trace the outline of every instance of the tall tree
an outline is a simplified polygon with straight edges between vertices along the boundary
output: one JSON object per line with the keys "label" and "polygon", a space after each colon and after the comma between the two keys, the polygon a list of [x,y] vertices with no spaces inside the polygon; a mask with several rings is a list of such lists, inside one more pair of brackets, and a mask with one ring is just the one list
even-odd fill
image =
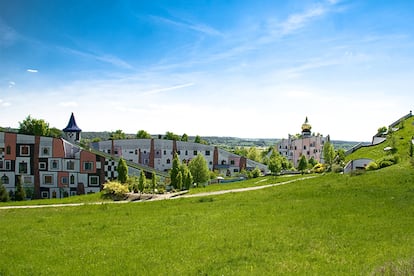
{"label": "tall tree", "polygon": [[157,181],[155,171],[153,171],[152,173],[151,184],[151,188],[153,194],[155,192],[156,184],[157,186]]}
{"label": "tall tree", "polygon": [[302,155],[299,160],[298,166],[298,170],[303,174],[306,169],[307,169],[308,163],[306,158],[305,155]]}
{"label": "tall tree", "polygon": [[190,161],[188,166],[190,171],[193,178],[193,181],[199,185],[206,183],[209,179],[209,171],[208,166],[206,160],[203,155],[199,153],[195,158]]}
{"label": "tall tree", "polygon": [[151,139],[152,137],[149,133],[144,130],[139,130],[136,135],[136,138],[139,139]]}
{"label": "tall tree", "polygon": [[178,190],[182,190],[183,184],[183,176],[181,172],[182,171],[179,171],[176,179],[176,187]]}
{"label": "tall tree", "polygon": [[277,174],[281,172],[282,168],[282,159],[279,154],[277,154],[273,153],[268,161],[268,167],[270,171],[274,174]]}
{"label": "tall tree", "polygon": [[19,182],[21,181],[18,181],[15,193],[15,197],[14,195],[16,201],[21,201],[25,199],[26,198],[26,194],[24,189],[21,183]]}
{"label": "tall tree", "polygon": [[333,146],[331,142],[328,141],[324,143],[323,149],[323,153],[324,163],[329,165],[330,166],[331,166],[334,160],[335,155],[335,151]]}
{"label": "tall tree", "polygon": [[125,160],[122,158],[120,158],[117,169],[118,175],[118,181],[124,184],[125,183],[127,182],[128,176],[128,167]]}
{"label": "tall tree", "polygon": [[145,174],[143,170],[141,170],[139,179],[138,184],[138,190],[142,193],[144,190],[146,183],[146,178]]}
{"label": "tall tree", "polygon": [[255,147],[251,147],[248,149],[247,158],[252,160],[254,161],[261,162],[261,156],[257,148]]}
{"label": "tall tree", "polygon": [[184,182],[183,184],[184,188],[184,189],[189,190],[191,187],[193,183],[193,178],[191,173],[188,168],[185,173]]}
{"label": "tall tree", "polygon": [[180,161],[178,158],[178,157],[177,153],[174,153],[173,161],[172,163],[172,167],[170,171],[170,173],[171,185],[175,188],[177,188],[178,182],[177,178],[178,174],[180,171]]}
{"label": "tall tree", "polygon": [[208,145],[208,142],[200,137],[199,135],[196,135],[194,142],[197,143]]}
{"label": "tall tree", "polygon": [[42,119],[38,119],[32,118],[30,115],[26,117],[26,119],[21,122],[19,122],[19,133],[31,135],[45,136],[49,136],[50,134],[49,124]]}

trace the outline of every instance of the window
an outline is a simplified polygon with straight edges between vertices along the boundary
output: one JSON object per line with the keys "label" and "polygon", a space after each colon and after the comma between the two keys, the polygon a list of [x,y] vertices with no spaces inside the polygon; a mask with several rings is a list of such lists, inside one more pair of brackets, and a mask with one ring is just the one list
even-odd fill
{"label": "window", "polygon": [[99,186],[99,177],[97,176],[90,176],[89,179],[89,186]]}
{"label": "window", "polygon": [[61,177],[61,183],[65,185],[69,184],[68,183],[68,178],[66,177]]}
{"label": "window", "polygon": [[167,159],[166,162],[168,164],[170,164],[171,160],[170,162],[170,159]]}
{"label": "window", "polygon": [[188,151],[186,149],[185,153],[186,157],[188,155]]}
{"label": "window", "polygon": [[49,192],[47,191],[42,191],[41,193],[41,197],[44,198],[49,198]]}
{"label": "window", "polygon": [[177,154],[180,155],[181,153],[180,149],[179,151],[178,149]]}
{"label": "window", "polygon": [[11,154],[11,147],[8,145],[6,148],[6,154]]}
{"label": "window", "polygon": [[25,156],[26,156],[30,155],[30,147],[26,145],[22,146],[20,146],[20,155]]}
{"label": "window", "polygon": [[211,161],[210,160],[209,165],[213,165],[213,162]]}
{"label": "window", "polygon": [[1,178],[1,182],[5,185],[9,184],[9,177],[5,175],[4,174]]}
{"label": "window", "polygon": [[73,184],[71,185],[75,184],[75,177],[76,176],[72,175],[70,177],[70,184]]}
{"label": "window", "polygon": [[306,145],[305,146],[304,144],[303,149],[306,150]]}
{"label": "window", "polygon": [[111,152],[110,148],[109,150],[108,148],[107,153],[110,154]]}
{"label": "window", "polygon": [[0,160],[0,169],[3,169],[4,168],[4,164],[3,160]]}
{"label": "window", "polygon": [[197,155],[197,150],[194,150],[193,153],[193,155]]}
{"label": "window", "polygon": [[0,155],[4,152],[4,148],[0,148]]}
{"label": "window", "polygon": [[83,163],[84,167],[84,170],[87,171],[92,171],[93,169],[93,162],[85,162]]}
{"label": "window", "polygon": [[46,170],[46,162],[39,162],[39,169],[42,170]]}
{"label": "window", "polygon": [[164,149],[163,154],[166,155],[166,150],[165,151]]}
{"label": "window", "polygon": [[49,185],[53,184],[53,175],[44,175],[44,184]]}
{"label": "window", "polygon": [[12,161],[8,160],[3,161],[5,162],[5,170],[11,170],[11,162]]}
{"label": "window", "polygon": [[52,160],[51,163],[51,169],[57,170],[58,168],[59,170],[59,161],[57,160]]}
{"label": "window", "polygon": [[50,148],[48,147],[43,147],[41,151],[43,155],[48,156],[50,155]]}
{"label": "window", "polygon": [[20,162],[19,165],[19,173],[22,174],[27,174],[28,170],[28,168],[27,163],[23,161],[24,162]]}
{"label": "window", "polygon": [[26,184],[32,184],[32,177],[30,176],[26,176],[24,177],[23,178],[23,183]]}
{"label": "window", "polygon": [[67,161],[66,165],[66,169],[69,170],[74,170],[75,164],[75,162],[71,160],[70,160],[68,161]]}
{"label": "window", "polygon": [[236,168],[232,171],[235,173],[239,172],[240,171]]}
{"label": "window", "polygon": [[205,155],[208,156],[210,155],[210,151],[208,150],[206,150]]}
{"label": "window", "polygon": [[235,164],[235,161],[234,160],[230,160],[230,164],[233,165]]}

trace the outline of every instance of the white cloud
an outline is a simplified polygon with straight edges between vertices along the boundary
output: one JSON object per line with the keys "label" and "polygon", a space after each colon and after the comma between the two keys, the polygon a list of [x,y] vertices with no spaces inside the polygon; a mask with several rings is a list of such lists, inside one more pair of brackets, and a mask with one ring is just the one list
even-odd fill
{"label": "white cloud", "polygon": [[36,73],[39,71],[36,69],[27,69],[27,72],[32,73]]}
{"label": "white cloud", "polygon": [[179,19],[180,21],[170,19],[163,17],[151,15],[150,18],[151,18],[156,21],[159,22],[174,26],[195,31],[201,33],[213,36],[221,36],[222,34],[221,32],[209,26],[203,24],[191,22],[187,20],[181,18]]}
{"label": "white cloud", "polygon": [[13,44],[18,40],[19,36],[17,32],[12,28],[6,24],[4,22],[0,17],[0,47],[3,46],[9,46]]}

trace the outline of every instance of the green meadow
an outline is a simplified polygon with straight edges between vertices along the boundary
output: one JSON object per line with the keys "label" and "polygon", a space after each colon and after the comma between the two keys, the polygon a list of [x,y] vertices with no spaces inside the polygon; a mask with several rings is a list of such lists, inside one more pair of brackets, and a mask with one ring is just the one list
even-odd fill
{"label": "green meadow", "polygon": [[331,174],[261,190],[205,197],[185,198],[163,201],[89,205],[74,207],[0,210],[0,275],[269,275],[284,274],[367,275],[411,274],[414,268],[414,170],[407,164],[399,164],[381,170],[369,172],[356,176]]}

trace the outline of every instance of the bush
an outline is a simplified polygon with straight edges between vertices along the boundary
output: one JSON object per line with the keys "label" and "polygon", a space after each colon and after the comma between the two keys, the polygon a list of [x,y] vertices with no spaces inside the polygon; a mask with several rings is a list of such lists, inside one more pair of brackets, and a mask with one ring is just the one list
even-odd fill
{"label": "bush", "polygon": [[260,176],[261,174],[261,173],[260,169],[256,167],[251,173],[252,178],[256,178]]}
{"label": "bush", "polygon": [[111,181],[104,184],[102,197],[107,198],[109,198],[113,200],[122,200],[126,198],[126,195],[129,191],[127,185],[124,185],[119,182],[115,181]]}
{"label": "bush", "polygon": [[343,172],[343,167],[341,165],[337,164],[333,164],[331,168],[331,171],[335,173],[338,173]]}
{"label": "bush", "polygon": [[325,170],[325,166],[323,164],[319,163],[315,165],[312,170],[315,173],[323,173]]}
{"label": "bush", "polygon": [[384,168],[390,166],[394,164],[392,161],[388,160],[383,160],[379,162],[379,166],[380,168]]}
{"label": "bush", "polygon": [[396,164],[400,161],[400,156],[396,154],[388,156],[387,156],[379,160],[378,163],[379,168],[383,168]]}
{"label": "bush", "polygon": [[371,162],[367,165],[366,170],[369,171],[376,170],[380,167],[379,166],[376,162],[372,161],[374,162]]}

